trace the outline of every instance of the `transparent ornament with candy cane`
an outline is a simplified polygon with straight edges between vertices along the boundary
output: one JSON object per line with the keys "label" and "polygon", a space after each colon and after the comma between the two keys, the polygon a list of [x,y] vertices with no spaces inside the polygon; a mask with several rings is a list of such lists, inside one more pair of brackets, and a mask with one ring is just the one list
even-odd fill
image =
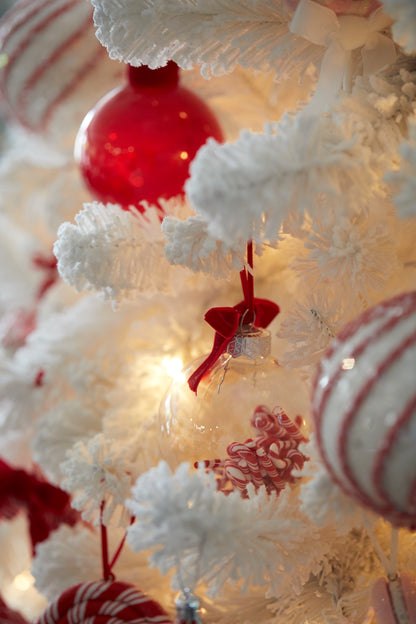
{"label": "transparent ornament with candy cane", "polygon": [[187,380],[199,368],[204,357],[191,363],[172,384],[160,406],[159,421],[161,433],[160,450],[162,458],[174,466],[183,461],[195,462],[206,457],[222,457],[229,443],[237,439],[245,439],[252,435],[248,416],[260,405],[281,405],[292,420],[298,415],[307,416],[309,408],[308,392],[304,383],[294,371],[283,368],[271,354],[271,333],[266,330],[249,323],[240,327],[224,352],[218,358],[214,366],[202,377],[196,393],[191,392]]}
{"label": "transparent ornament with candy cane", "polygon": [[255,437],[247,439],[243,442],[233,442],[229,444],[226,450],[227,457],[200,461],[193,464],[195,468],[203,469],[207,472],[213,472],[216,477],[218,489],[226,494],[234,490],[238,490],[243,498],[248,498],[248,484],[253,485],[256,490],[264,486],[269,495],[273,492],[278,495],[288,484],[295,482],[295,477],[291,475],[293,470],[301,470],[307,458],[299,448],[300,444],[307,441],[301,430],[303,419],[299,414],[294,423],[278,405],[271,409],[264,405],[260,405],[255,410],[250,420],[251,425],[256,433]]}

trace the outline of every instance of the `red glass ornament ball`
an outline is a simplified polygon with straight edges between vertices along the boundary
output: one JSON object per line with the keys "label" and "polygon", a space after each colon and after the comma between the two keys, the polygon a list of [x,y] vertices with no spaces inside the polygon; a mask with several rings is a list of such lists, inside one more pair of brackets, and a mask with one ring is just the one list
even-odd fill
{"label": "red glass ornament ball", "polygon": [[125,208],[144,200],[155,204],[159,198],[169,198],[183,193],[184,183],[189,173],[189,165],[199,148],[211,137],[223,141],[222,131],[213,113],[199,97],[179,85],[178,66],[171,61],[165,67],[155,70],[143,66],[138,68],[128,67],[128,84],[109,93],[87,114],[80,128],[75,145],[75,157],[79,162],[82,175],[92,194],[100,201],[120,204]]}

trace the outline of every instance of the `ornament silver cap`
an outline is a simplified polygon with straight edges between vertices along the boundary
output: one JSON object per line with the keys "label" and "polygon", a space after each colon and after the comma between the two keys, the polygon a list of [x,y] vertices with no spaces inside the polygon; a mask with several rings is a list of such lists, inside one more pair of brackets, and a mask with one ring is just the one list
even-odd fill
{"label": "ornament silver cap", "polygon": [[254,359],[258,357],[267,357],[271,352],[271,334],[267,330],[250,325],[246,325],[239,328],[237,332],[227,347],[227,353],[236,358],[244,356],[250,359]]}
{"label": "ornament silver cap", "polygon": [[174,624],[202,624],[202,623],[199,617],[199,610],[200,606],[199,599],[188,590],[184,590],[184,592],[177,597],[175,601],[177,616]]}

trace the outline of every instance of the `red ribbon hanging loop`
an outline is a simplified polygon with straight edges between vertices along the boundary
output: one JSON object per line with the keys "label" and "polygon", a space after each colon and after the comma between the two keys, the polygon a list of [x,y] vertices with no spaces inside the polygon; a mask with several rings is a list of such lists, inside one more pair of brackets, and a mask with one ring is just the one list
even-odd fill
{"label": "red ribbon hanging loop", "polygon": [[[197,369],[188,379],[188,384],[191,390],[196,393],[200,382],[215,364],[221,354],[225,352],[229,344],[234,337],[247,311],[247,304],[245,299],[233,307],[222,307],[212,308],[207,311],[204,318],[215,331],[214,343],[211,352],[201,365]],[[279,306],[273,302],[266,299],[254,298],[254,312],[253,325],[257,327],[265,328],[270,324],[280,311]]]}

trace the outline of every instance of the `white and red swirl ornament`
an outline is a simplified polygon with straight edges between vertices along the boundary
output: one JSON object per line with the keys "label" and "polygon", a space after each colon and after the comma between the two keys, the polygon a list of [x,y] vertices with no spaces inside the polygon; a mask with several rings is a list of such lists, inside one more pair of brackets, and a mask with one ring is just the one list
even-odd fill
{"label": "white and red swirl ornament", "polygon": [[[33,132],[43,132],[47,129],[54,112],[74,92],[101,60],[106,57],[106,53],[95,37],[92,16],[92,5],[85,0],[19,0],[3,17],[0,22],[0,92],[8,113],[22,125]],[[96,90],[93,98],[97,97]]]}
{"label": "white and red swirl ornament", "polygon": [[416,291],[395,297],[370,309],[345,327],[333,342],[319,366],[313,392],[313,410],[319,447],[324,461],[333,479],[347,494],[398,526],[416,527]]}
{"label": "white and red swirl ornament", "polygon": [[159,604],[132,586],[118,581],[100,581],[80,584],[66,590],[53,602],[49,605],[35,624],[123,624],[133,622],[144,624],[173,624],[170,618]]}

